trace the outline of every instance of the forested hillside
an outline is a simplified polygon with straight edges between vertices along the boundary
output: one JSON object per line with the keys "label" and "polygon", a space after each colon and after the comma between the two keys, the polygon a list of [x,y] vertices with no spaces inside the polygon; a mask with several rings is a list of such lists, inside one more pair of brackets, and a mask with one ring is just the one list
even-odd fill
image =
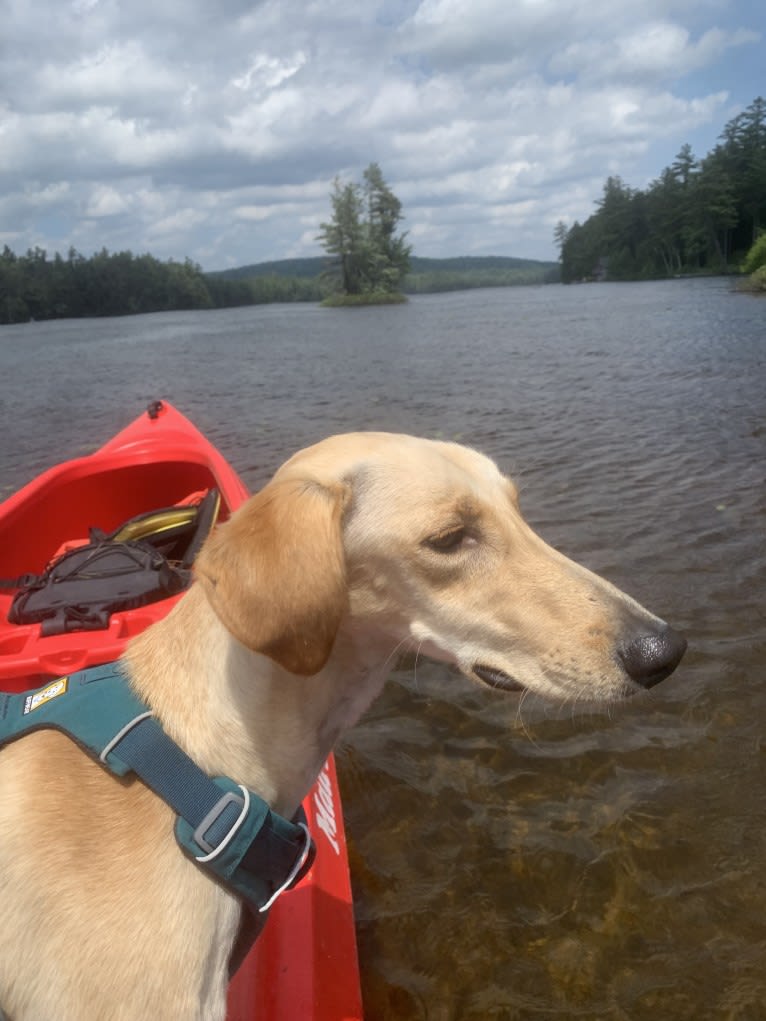
{"label": "forested hillside", "polygon": [[0,323],[26,322],[32,319],[43,319],[119,315],[153,311],[212,307],[213,301],[200,267],[188,260],[184,262],[162,262],[149,255],[134,256],[130,251],[111,254],[104,250],[88,258],[71,248],[66,259],[57,253],[52,259],[39,246],[18,257],[6,246],[0,256]]}
{"label": "forested hillside", "polygon": [[410,272],[403,282],[403,290],[407,293],[431,293],[472,288],[530,285],[559,281],[559,268],[555,263],[506,257],[487,256],[437,259],[411,257]]}
{"label": "forested hillside", "polygon": [[[71,248],[66,258],[57,253],[51,258],[39,247],[17,256],[7,246],[0,254],[0,324],[55,318],[105,316],[180,309],[206,309],[277,302],[320,301],[328,294],[328,286],[321,276],[327,261],[322,257],[268,262],[217,273],[205,273],[191,260],[163,262],[149,255],[134,255],[130,252],[110,253],[104,250],[88,258]],[[559,275],[556,264],[498,257],[437,260],[412,258],[412,271],[403,282],[403,289],[411,294],[467,288],[544,282]]]}
{"label": "forested hillside", "polygon": [[558,224],[555,237],[560,247],[562,280],[569,282],[587,279],[639,279],[702,272],[718,273],[735,271],[766,222],[766,100],[758,97],[747,109],[727,123],[714,150],[699,160],[686,143],[675,159],[646,190],[631,189],[620,177],[608,177],[596,212],[583,223]]}
{"label": "forested hillside", "polygon": [[[559,280],[559,269],[557,263],[500,256],[469,256],[438,259],[411,255],[410,270],[400,285],[405,293],[427,293],[479,287],[508,286],[549,282]],[[290,259],[248,265],[208,275],[216,280],[242,283],[246,281],[262,290],[269,287],[297,290],[315,288],[317,296],[321,295],[320,278],[328,260],[321,257]]]}

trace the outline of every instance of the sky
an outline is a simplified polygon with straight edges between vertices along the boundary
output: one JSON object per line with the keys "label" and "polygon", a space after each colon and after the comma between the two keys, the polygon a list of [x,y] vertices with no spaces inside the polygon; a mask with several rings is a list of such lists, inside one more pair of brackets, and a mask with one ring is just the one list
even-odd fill
{"label": "sky", "polygon": [[86,256],[98,250],[148,252],[162,259],[192,259],[208,271],[268,260],[322,254],[316,233],[330,214],[332,179],[361,180],[364,167],[374,161],[401,202],[414,254],[423,256],[498,255],[554,260],[554,227],[590,216],[608,175],[618,175],[632,188],[646,188],[687,141],[699,157],[712,150],[725,123],[766,91],[766,3],[762,0],[354,0],[0,0],[0,242],[19,254],[34,246],[66,255],[71,245]]}

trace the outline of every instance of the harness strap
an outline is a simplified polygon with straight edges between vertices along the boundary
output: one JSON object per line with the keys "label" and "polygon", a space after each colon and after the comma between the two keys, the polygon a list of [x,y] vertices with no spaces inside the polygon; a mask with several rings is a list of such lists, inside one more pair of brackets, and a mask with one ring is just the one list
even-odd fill
{"label": "harness strap", "polygon": [[266,912],[279,894],[299,881],[313,863],[313,845],[301,809],[300,816],[292,822],[271,811],[266,802],[226,777],[209,778],[168,736],[151,716],[141,716],[116,739],[105,757],[115,754],[173,809],[178,817],[175,828],[176,837],[184,852],[239,893],[260,912]]}
{"label": "harness strap", "polygon": [[314,849],[303,814],[290,821],[273,812],[264,800],[227,777],[209,777],[162,729],[146,705],[136,698],[117,662],[58,679],[33,692],[0,695],[0,746],[44,726],[62,731],[118,776],[133,772],[176,812],[175,836],[184,853],[231,891],[243,898],[252,911],[264,914],[283,891],[293,886],[306,874],[313,861]]}

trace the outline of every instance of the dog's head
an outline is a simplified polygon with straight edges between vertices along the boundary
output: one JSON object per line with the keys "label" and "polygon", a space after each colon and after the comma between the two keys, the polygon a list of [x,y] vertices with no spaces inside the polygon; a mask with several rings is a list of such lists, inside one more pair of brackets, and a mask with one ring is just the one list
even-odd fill
{"label": "dog's head", "polygon": [[457,666],[470,677],[503,689],[525,688],[556,699],[616,699],[655,684],[674,670],[687,647],[683,638],[621,591],[551,548],[531,530],[520,513],[515,487],[487,457],[460,445],[391,434],[365,433],[333,437],[297,454],[284,465],[266,487],[247,502],[208,540],[199,557],[196,572],[214,609],[229,630],[249,648],[265,654],[293,673],[314,675],[326,664],[341,625],[395,645],[402,644]]}

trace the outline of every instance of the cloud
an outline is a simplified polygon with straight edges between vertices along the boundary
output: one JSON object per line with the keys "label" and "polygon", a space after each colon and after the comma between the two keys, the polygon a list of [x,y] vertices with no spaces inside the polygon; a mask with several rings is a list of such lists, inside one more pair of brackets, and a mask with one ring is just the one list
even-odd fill
{"label": "cloud", "polygon": [[236,78],[232,79],[232,84],[243,91],[248,92],[253,91],[260,92],[274,89],[293,76],[306,62],[306,56],[302,51],[298,51],[292,58],[280,58],[264,53],[259,53],[254,56],[252,64],[245,73]]}
{"label": "cloud", "polygon": [[120,3],[116,0],[5,0],[0,68],[0,208],[2,237],[15,247],[152,250],[158,257],[192,257],[212,268],[317,251],[318,223],[328,215],[331,180],[337,174],[357,177],[375,159],[403,203],[412,239],[419,254],[501,253],[551,258],[555,221],[587,217],[608,173],[641,187],[696,131],[712,145],[725,119],[752,99],[741,68],[757,58],[763,16],[736,0],[649,0],[639,5],[557,0],[374,0],[350,6],[343,0],[232,0],[221,6],[201,0]]}
{"label": "cloud", "polygon": [[741,29],[730,32],[711,27],[695,41],[688,30],[680,25],[665,21],[653,21],[633,28],[630,32],[613,39],[590,39],[571,43],[550,61],[551,70],[561,73],[580,76],[586,80],[654,82],[671,81],[713,63],[722,58],[729,49],[757,42],[760,38],[758,33]]}

